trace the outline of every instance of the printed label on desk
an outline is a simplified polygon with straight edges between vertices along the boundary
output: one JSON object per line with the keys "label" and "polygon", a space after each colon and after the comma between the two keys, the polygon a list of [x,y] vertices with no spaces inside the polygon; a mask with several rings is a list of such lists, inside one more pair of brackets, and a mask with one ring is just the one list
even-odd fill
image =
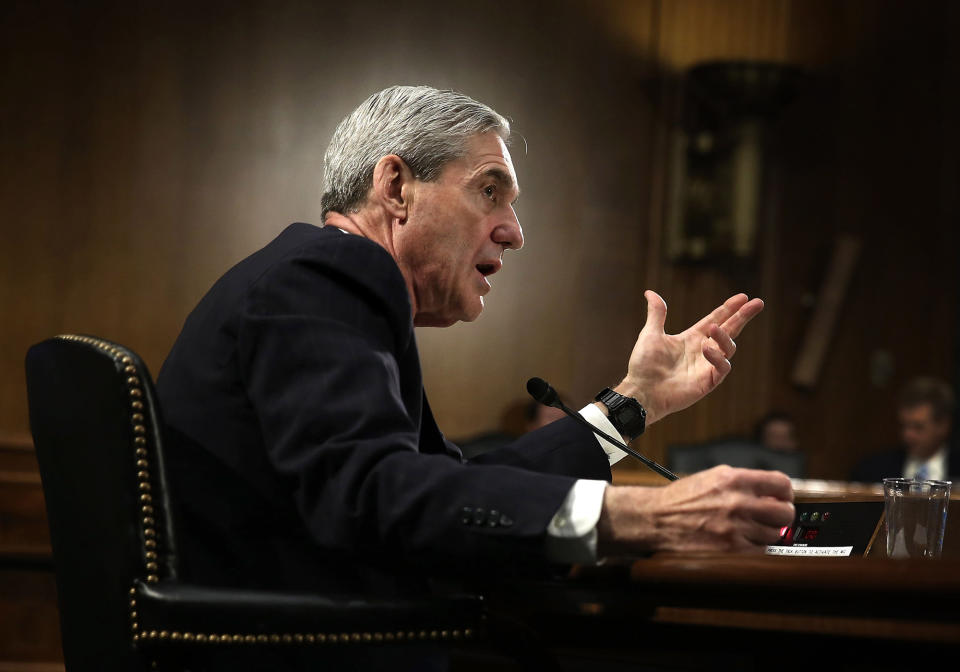
{"label": "printed label on desk", "polygon": [[839,557],[846,557],[851,555],[853,546],[819,547],[789,546],[767,546],[766,551],[766,555],[795,556]]}

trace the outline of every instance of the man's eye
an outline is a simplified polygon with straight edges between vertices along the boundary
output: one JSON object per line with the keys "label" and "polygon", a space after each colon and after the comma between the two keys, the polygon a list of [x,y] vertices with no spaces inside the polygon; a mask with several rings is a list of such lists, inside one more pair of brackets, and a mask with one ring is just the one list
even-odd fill
{"label": "man's eye", "polygon": [[490,198],[494,197],[496,191],[495,186],[491,185],[484,188],[483,192],[486,197]]}

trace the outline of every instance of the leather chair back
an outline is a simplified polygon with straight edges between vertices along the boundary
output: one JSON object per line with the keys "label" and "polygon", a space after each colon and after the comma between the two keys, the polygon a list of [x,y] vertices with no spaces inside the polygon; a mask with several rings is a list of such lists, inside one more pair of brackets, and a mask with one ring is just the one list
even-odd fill
{"label": "leather chair back", "polygon": [[57,583],[63,648],[67,670],[138,670],[143,664],[130,635],[136,628],[136,612],[130,609],[132,587],[137,579],[149,583],[176,578],[176,544],[170,521],[164,474],[160,424],[151,377],[138,355],[115,343],[89,336],[59,336],[35,345],[27,352],[26,367],[30,422],[45,495]]}

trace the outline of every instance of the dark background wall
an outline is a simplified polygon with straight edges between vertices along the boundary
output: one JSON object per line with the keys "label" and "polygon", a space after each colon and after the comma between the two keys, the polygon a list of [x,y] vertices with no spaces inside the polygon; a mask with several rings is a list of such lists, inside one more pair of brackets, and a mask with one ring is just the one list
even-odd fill
{"label": "dark background wall", "polygon": [[[958,25],[957,9],[948,2],[629,0],[482,5],[453,2],[310,2],[303,0],[68,2],[5,2],[0,10],[0,215],[0,442],[29,444],[22,361],[29,344],[60,332],[88,332],[118,340],[141,352],[155,373],[189,310],[221,272],[296,220],[318,222],[322,153],[337,121],[370,93],[392,83],[424,83],[463,90],[509,115],[518,134],[513,149],[524,193],[519,209],[528,247],[509,256],[477,323],[419,333],[428,391],[442,426],[454,438],[496,427],[531,375],[547,377],[577,405],[619,378],[645,314],[642,290],[654,288],[669,302],[668,330],[679,331],[736,290],[764,297],[768,308],[741,338],[732,377],[707,400],[651,428],[641,447],[659,459],[670,444],[748,431],[757,417],[774,406],[797,415],[814,477],[841,479],[856,458],[894,440],[894,390],[910,375],[933,372],[954,381],[957,304],[957,46],[948,38]],[[743,267],[674,264],[662,254],[670,213],[670,147],[683,105],[677,84],[688,67],[709,59],[759,59],[802,66],[811,77],[775,124],[771,138],[757,259]],[[818,304],[834,244],[841,233],[860,241],[860,255],[841,303],[816,385],[798,388],[790,378]]]}

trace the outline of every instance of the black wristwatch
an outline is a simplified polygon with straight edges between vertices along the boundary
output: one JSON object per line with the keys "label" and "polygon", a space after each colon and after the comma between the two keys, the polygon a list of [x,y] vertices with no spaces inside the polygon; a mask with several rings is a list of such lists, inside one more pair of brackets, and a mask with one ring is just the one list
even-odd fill
{"label": "black wristwatch", "polygon": [[605,388],[594,399],[603,403],[608,410],[608,418],[617,430],[628,442],[645,432],[646,411],[636,399],[622,395],[609,388]]}

